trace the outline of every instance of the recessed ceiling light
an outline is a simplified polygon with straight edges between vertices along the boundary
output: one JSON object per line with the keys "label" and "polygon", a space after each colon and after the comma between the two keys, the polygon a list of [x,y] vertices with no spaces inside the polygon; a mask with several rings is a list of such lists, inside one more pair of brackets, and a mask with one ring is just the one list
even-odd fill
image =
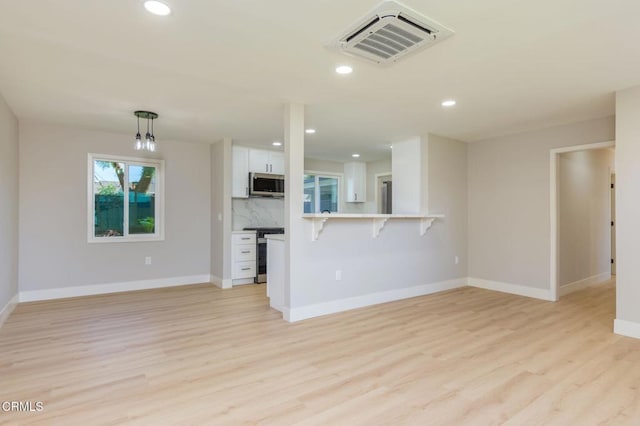
{"label": "recessed ceiling light", "polygon": [[356,153],[352,154],[352,157],[355,158],[359,158],[360,156],[360,154]]}
{"label": "recessed ceiling light", "polygon": [[450,99],[442,102],[441,105],[444,107],[451,107],[456,105],[456,101],[452,99]]}
{"label": "recessed ceiling light", "polygon": [[276,146],[282,146],[282,142],[276,141],[275,141],[271,143],[273,144],[271,145]]}
{"label": "recessed ceiling light", "polygon": [[312,128],[309,128],[305,130],[305,133],[309,134],[313,134],[316,133],[316,130]]}
{"label": "recessed ceiling light", "polygon": [[353,70],[352,67],[345,65],[340,65],[342,66],[338,66],[335,71],[339,74],[348,74],[352,73]]}
{"label": "recessed ceiling light", "polygon": [[393,145],[390,145],[389,148],[392,149],[393,149]]}
{"label": "recessed ceiling light", "polygon": [[148,0],[144,2],[144,7],[151,13],[158,15],[163,16],[170,15],[171,11],[168,5],[160,1],[154,0]]}

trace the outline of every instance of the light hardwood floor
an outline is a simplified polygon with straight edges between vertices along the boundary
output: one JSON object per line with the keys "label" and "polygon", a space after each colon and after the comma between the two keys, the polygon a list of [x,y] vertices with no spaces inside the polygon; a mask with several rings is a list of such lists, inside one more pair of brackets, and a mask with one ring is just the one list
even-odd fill
{"label": "light hardwood floor", "polygon": [[268,307],[263,286],[250,285],[223,291],[209,285],[203,285],[23,304],[19,305],[0,331],[0,401],[43,401],[44,411],[29,413],[0,413],[0,424],[77,425],[114,424],[157,425],[309,424],[336,425],[410,424],[421,425],[535,425],[640,424],[640,341],[612,334],[615,293],[613,282],[566,296],[559,302],[552,303],[472,288],[466,288],[289,324]]}

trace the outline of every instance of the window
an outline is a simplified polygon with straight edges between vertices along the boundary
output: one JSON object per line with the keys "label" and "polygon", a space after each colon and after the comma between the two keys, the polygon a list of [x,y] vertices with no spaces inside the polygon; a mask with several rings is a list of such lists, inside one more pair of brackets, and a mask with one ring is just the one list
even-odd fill
{"label": "window", "polygon": [[339,197],[340,178],[337,176],[332,176],[317,174],[304,174],[304,213],[319,213],[325,211],[334,212],[338,212],[340,198]]}
{"label": "window", "polygon": [[113,242],[163,240],[163,211],[162,186],[164,161],[133,158],[126,158],[95,154],[89,154],[88,168],[89,172],[88,193],[88,205],[89,219],[88,242]]}

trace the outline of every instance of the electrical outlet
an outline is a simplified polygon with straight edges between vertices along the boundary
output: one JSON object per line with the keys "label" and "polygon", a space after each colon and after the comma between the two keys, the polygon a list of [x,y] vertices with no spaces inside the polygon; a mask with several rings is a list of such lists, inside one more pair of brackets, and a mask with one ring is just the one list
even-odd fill
{"label": "electrical outlet", "polygon": [[146,265],[151,265],[152,263],[152,258],[151,256],[147,256],[146,258],[145,256],[144,263]]}
{"label": "electrical outlet", "polygon": [[335,277],[336,281],[340,281],[342,278],[342,271],[340,270],[336,270],[335,275]]}
{"label": "electrical outlet", "polygon": [[459,264],[459,257],[457,256],[454,257],[454,262],[455,264]]}

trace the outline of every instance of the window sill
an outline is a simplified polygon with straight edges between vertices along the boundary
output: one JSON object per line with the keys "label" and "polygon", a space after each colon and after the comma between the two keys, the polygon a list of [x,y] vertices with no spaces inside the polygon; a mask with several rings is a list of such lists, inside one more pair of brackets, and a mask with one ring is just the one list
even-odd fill
{"label": "window sill", "polygon": [[95,243],[99,244],[108,243],[124,243],[147,242],[153,242],[164,241],[164,237],[160,235],[153,235],[155,236],[150,236],[142,237],[144,236],[128,237],[96,237],[88,239],[88,243]]}

